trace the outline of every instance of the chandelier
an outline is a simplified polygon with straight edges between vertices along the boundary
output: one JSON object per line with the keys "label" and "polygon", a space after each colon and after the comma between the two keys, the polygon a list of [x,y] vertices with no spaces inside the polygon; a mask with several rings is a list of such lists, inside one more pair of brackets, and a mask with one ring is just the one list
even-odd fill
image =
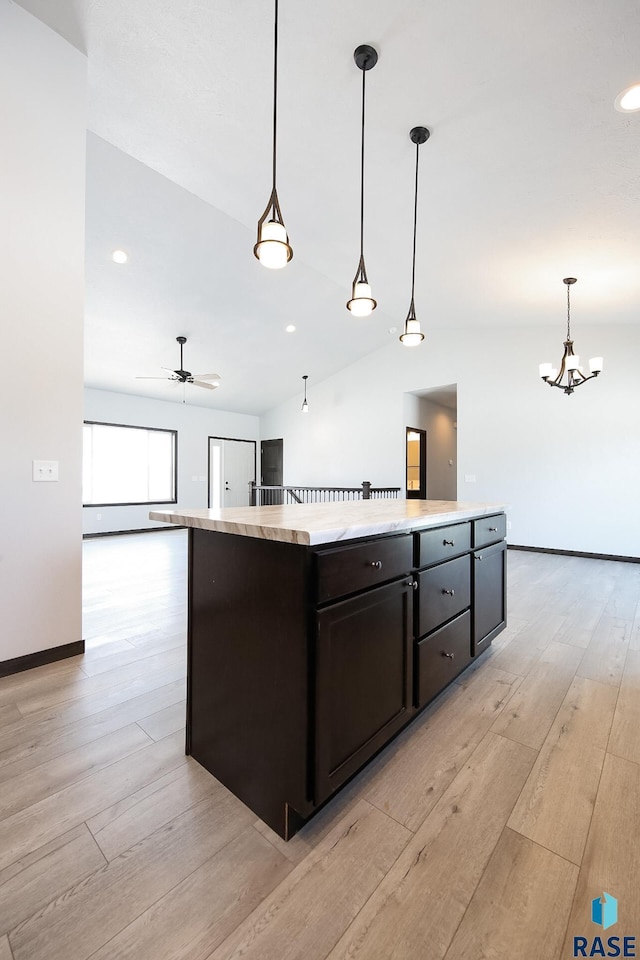
{"label": "chandelier", "polygon": [[603,357],[592,357],[589,362],[590,370],[590,376],[585,375],[579,361],[579,356],[574,354],[570,328],[570,287],[577,282],[576,278],[567,277],[562,280],[567,287],[567,336],[564,342],[564,351],[559,370],[555,369],[551,363],[543,363],[539,365],[540,376],[549,386],[561,388],[568,395],[574,392],[576,388],[592,378],[597,377],[603,368]]}

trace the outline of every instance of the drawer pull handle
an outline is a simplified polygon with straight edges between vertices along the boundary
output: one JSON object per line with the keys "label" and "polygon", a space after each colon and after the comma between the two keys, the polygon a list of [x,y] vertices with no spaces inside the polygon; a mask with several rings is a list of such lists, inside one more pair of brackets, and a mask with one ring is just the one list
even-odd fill
{"label": "drawer pull handle", "polygon": [[448,546],[453,546],[455,545],[455,541],[453,539],[451,540],[444,539],[443,542],[443,546],[450,545]]}
{"label": "drawer pull handle", "polygon": [[489,532],[497,532],[498,527],[489,527]]}
{"label": "drawer pull handle", "polygon": [[444,651],[442,653],[443,658],[444,657],[452,660],[456,657],[454,653],[448,653]]}
{"label": "drawer pull handle", "polygon": [[371,561],[370,566],[377,570],[381,570],[383,565],[382,561],[378,560],[376,561]]}
{"label": "drawer pull handle", "polygon": [[442,593],[449,596],[454,597],[455,593],[455,591],[453,588],[449,589],[444,589],[443,587]]}

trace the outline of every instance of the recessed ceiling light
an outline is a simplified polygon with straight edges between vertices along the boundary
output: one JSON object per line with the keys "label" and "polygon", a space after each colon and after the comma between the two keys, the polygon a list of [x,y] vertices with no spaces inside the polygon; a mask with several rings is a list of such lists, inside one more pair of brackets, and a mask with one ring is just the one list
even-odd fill
{"label": "recessed ceiling light", "polygon": [[288,324],[285,329],[287,333],[292,333],[296,331],[296,326],[292,324]]}
{"label": "recessed ceiling light", "polygon": [[397,332],[397,328],[394,326],[389,328],[389,333],[392,334],[396,333]]}
{"label": "recessed ceiling light", "polygon": [[128,259],[128,254],[123,250],[118,249],[113,251],[112,258],[115,263],[122,264],[126,263]]}
{"label": "recessed ceiling light", "polygon": [[615,100],[615,108],[621,112],[632,112],[640,110],[640,83],[636,83],[622,91]]}

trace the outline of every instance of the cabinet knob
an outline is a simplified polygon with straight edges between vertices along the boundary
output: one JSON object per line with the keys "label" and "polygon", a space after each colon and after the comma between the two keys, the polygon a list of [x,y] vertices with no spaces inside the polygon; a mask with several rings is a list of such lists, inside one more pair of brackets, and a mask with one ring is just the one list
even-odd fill
{"label": "cabinet knob", "polygon": [[451,540],[444,539],[443,541],[443,545],[455,546],[455,542],[453,539]]}
{"label": "cabinet knob", "polygon": [[371,561],[370,566],[377,570],[381,570],[383,565],[382,561],[378,560],[376,561]]}
{"label": "cabinet knob", "polygon": [[455,654],[453,653],[448,653],[444,651],[442,651],[442,656],[449,659],[453,660],[455,658]]}
{"label": "cabinet knob", "polygon": [[480,561],[483,559],[483,555],[481,554],[476,554],[475,557],[476,560]]}
{"label": "cabinet knob", "polygon": [[455,593],[455,591],[453,588],[449,589],[444,589],[443,587],[442,593],[449,596],[454,597]]}
{"label": "cabinet knob", "polygon": [[414,579],[411,584],[413,588],[413,589],[415,592],[418,588],[418,581]]}
{"label": "cabinet knob", "polygon": [[489,532],[497,532],[498,527],[489,527]]}

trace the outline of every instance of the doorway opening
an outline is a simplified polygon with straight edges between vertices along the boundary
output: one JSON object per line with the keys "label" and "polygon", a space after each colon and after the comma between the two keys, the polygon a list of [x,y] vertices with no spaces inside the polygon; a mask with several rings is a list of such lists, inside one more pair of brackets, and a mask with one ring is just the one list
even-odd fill
{"label": "doorway opening", "polygon": [[457,496],[457,383],[413,391],[404,395],[404,424],[406,451],[406,497],[424,499],[455,501]]}
{"label": "doorway opening", "polygon": [[256,441],[214,437],[209,437],[208,466],[208,508],[241,507],[250,505],[250,483],[256,479]]}

